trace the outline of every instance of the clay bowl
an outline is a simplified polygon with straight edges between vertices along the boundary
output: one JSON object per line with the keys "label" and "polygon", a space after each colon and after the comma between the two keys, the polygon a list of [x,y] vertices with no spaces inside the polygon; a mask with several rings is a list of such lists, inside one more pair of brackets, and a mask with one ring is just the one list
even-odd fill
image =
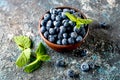
{"label": "clay bowl", "polygon": [[[88,26],[85,27],[86,31],[86,34],[82,40],[82,41],[79,42],[74,44],[63,45],[59,45],[51,42],[46,39],[43,35],[40,30],[41,24],[40,24],[42,19],[43,19],[44,15],[41,17],[43,18],[40,18],[38,27],[40,35],[40,36],[49,47],[58,52],[66,52],[71,51],[77,48],[78,47],[80,47],[82,43],[83,43],[86,38],[88,34],[89,30]],[[58,7],[55,9],[63,9],[67,8],[70,9],[74,9],[76,11],[81,13],[82,17],[86,19],[86,16],[79,10],[74,8],[68,7]],[[48,10],[46,13],[49,12]]]}

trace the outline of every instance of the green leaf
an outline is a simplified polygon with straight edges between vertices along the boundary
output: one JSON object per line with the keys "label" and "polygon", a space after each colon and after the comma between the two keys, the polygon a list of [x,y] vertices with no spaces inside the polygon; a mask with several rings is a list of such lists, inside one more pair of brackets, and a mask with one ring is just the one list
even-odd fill
{"label": "green leaf", "polygon": [[25,66],[24,71],[28,73],[32,72],[39,68],[40,67],[42,62],[37,59],[36,60],[29,64],[30,65]]}
{"label": "green leaf", "polygon": [[31,44],[31,39],[30,41],[29,37],[23,36],[16,36],[15,35],[14,40],[18,46],[20,50],[24,50],[28,48],[30,48]]}
{"label": "green leaf", "polygon": [[93,22],[93,20],[89,19],[87,19],[77,18],[77,22],[80,22],[84,24],[89,24]]}
{"label": "green leaf", "polygon": [[16,65],[19,67],[23,67],[25,64],[29,62],[31,53],[31,51],[29,47],[28,49],[24,50],[20,55],[16,61]]}
{"label": "green leaf", "polygon": [[50,56],[46,55],[40,55],[42,56],[38,56],[38,59],[42,61],[49,61],[50,60]]}
{"label": "green leaf", "polygon": [[75,15],[74,17],[74,15],[69,13],[70,12],[66,12],[65,14],[71,21],[76,22],[77,19]]}
{"label": "green leaf", "polygon": [[41,43],[40,43],[36,50],[36,52],[35,52],[37,56],[40,56],[46,54],[46,50],[45,46]]}

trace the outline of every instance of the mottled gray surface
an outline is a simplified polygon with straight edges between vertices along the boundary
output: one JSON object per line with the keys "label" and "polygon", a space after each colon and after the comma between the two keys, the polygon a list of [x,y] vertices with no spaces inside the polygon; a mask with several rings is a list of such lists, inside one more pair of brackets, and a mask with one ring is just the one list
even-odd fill
{"label": "mottled gray surface", "polygon": [[[0,0],[0,80],[120,80],[120,15],[120,0]],[[76,50],[72,52],[66,53],[58,53],[49,48],[48,52],[51,57],[52,58],[50,62],[43,63],[42,67],[34,72],[29,74],[25,73],[22,68],[18,68],[15,64],[15,62],[20,52],[14,42],[12,38],[17,35],[25,35],[30,36],[30,37],[34,43],[34,51],[38,44],[41,40],[38,31],[38,21],[41,16],[49,9],[58,6],[68,6],[76,8],[83,11],[87,17],[96,20],[91,26],[90,24],[90,31],[85,43],[79,48]],[[92,61],[96,63],[99,67],[86,73],[81,71],[80,69],[75,66],[85,61]],[[74,69],[80,73],[80,77],[77,79],[72,79],[68,77],[67,78],[66,71],[69,69]],[[63,58],[66,62],[68,64],[66,68],[59,68],[53,65],[58,58]],[[88,50],[89,51],[87,56],[83,57],[76,57],[75,54],[80,49],[84,49],[84,48]],[[107,29],[101,29],[95,28],[98,26],[98,22],[104,22],[108,23],[111,27]]]}

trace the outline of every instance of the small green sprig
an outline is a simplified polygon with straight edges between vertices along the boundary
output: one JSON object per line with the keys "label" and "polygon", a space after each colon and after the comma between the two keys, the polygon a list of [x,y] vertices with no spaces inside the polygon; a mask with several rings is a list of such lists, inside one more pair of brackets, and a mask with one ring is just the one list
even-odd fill
{"label": "small green sprig", "polygon": [[42,62],[45,61],[46,61],[50,60],[50,56],[46,55],[46,51],[45,47],[41,42],[39,45],[37,49],[36,50],[35,55],[36,53],[36,58],[33,62],[29,63],[31,58],[31,51],[30,47],[31,45],[31,41],[29,37],[23,36],[18,36],[14,37],[14,40],[18,46],[21,51],[22,49],[22,52],[19,57],[18,57],[16,61],[16,65],[19,67],[23,67],[24,65],[24,71],[28,73],[32,72],[40,67]]}
{"label": "small green sprig", "polygon": [[78,29],[82,27],[80,26],[84,24],[89,24],[93,22],[93,20],[91,19],[83,19],[79,17],[74,16],[76,15],[71,14],[68,12],[66,12],[65,15],[72,21],[76,23],[76,26]]}

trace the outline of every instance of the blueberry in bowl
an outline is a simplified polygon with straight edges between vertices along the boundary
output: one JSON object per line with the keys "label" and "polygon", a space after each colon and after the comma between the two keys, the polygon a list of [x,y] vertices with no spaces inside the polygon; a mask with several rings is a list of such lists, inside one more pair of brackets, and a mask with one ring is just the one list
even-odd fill
{"label": "blueberry in bowl", "polygon": [[[39,25],[38,25],[40,36],[45,42],[49,47],[56,51],[61,52],[71,51],[75,49],[81,45],[84,41],[88,34],[89,30],[88,25],[84,24],[81,25],[78,23],[81,19],[87,19],[85,15],[80,11],[74,8],[68,7],[56,7],[58,8],[53,8],[46,12],[42,17],[39,22]],[[73,19],[73,21],[68,17],[70,13],[72,15],[76,13],[79,13],[80,16],[78,17],[81,17],[75,20],[80,20],[76,22]],[[81,28],[77,28],[76,26],[82,26]],[[65,14],[68,13],[68,16]]]}

